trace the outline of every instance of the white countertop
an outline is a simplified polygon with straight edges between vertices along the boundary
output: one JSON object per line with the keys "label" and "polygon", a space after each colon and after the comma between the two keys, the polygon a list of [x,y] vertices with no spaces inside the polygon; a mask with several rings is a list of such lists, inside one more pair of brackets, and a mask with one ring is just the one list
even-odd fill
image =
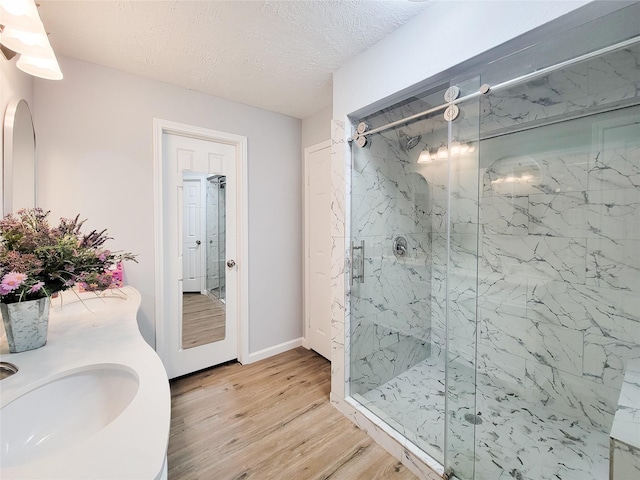
{"label": "white countertop", "polygon": [[[2,407],[24,394],[54,379],[62,377],[73,371],[105,364],[123,366],[134,373],[139,381],[138,391],[132,401],[119,416],[103,429],[71,447],[10,468],[0,468],[1,479],[22,478],[71,479],[155,479],[161,477],[168,445],[171,401],[168,381],[164,366],[155,352],[144,340],[139,332],[136,317],[141,300],[139,292],[130,286],[118,290],[110,291],[105,295],[125,295],[124,300],[108,310],[91,312],[79,304],[76,292],[63,292],[61,307],[60,298],[52,299],[47,343],[43,348],[10,355],[5,337],[0,340],[0,361],[10,362],[19,368],[18,372],[0,382],[0,403]],[[93,298],[85,304],[90,308],[97,300],[94,293],[81,293],[80,298]]]}

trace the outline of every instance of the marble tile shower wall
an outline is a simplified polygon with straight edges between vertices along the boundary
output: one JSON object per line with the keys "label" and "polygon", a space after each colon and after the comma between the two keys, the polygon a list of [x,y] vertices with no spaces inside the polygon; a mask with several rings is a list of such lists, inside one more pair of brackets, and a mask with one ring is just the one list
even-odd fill
{"label": "marble tile shower wall", "polygon": [[[510,191],[498,187],[492,167],[481,169],[479,294],[478,303],[478,370],[485,381],[499,384],[506,390],[541,403],[563,414],[585,415],[592,424],[606,431],[610,428],[627,360],[640,357],[640,110],[635,107],[618,114],[627,121],[601,114],[589,126],[589,139],[583,147],[559,148],[537,153],[513,152],[535,160],[540,176],[531,185],[515,184]],[[500,129],[613,102],[630,101],[640,93],[640,54],[637,48],[617,52],[492,97],[482,104],[482,131]],[[554,135],[554,130],[544,126],[545,135]]]}
{"label": "marble tile shower wall", "polygon": [[[424,178],[414,172],[413,164],[409,162],[407,151],[402,148],[396,132],[376,136],[367,148],[354,150],[352,176],[352,236],[356,242],[365,241],[365,279],[363,283],[355,282],[351,290],[351,393],[363,393],[388,381],[428,357],[430,352],[431,319],[430,310],[430,219],[427,213],[430,194],[428,185]],[[408,253],[401,258],[393,254],[392,243],[398,235],[407,239]]]}
{"label": "marble tile shower wall", "polygon": [[[589,147],[582,153],[549,152],[530,155],[541,167],[541,183],[530,191],[501,194],[491,189],[491,176],[484,173],[484,187],[479,208],[481,227],[478,316],[480,328],[478,342],[479,371],[498,381],[514,393],[539,401],[566,414],[585,413],[594,425],[609,429],[614,414],[626,362],[640,356],[640,185],[633,186],[634,179],[640,179],[640,146],[638,138],[626,145],[606,146],[594,153]],[[576,182],[555,182],[558,177],[571,178]],[[604,179],[603,172],[614,177]]]}
{"label": "marble tile shower wall", "polygon": [[494,132],[504,128],[508,129],[513,127],[568,114],[581,112],[595,107],[634,99],[640,96],[640,46],[636,44],[620,50],[552,72],[545,76],[506,90],[490,93],[481,104],[480,116],[481,120],[481,133]]}

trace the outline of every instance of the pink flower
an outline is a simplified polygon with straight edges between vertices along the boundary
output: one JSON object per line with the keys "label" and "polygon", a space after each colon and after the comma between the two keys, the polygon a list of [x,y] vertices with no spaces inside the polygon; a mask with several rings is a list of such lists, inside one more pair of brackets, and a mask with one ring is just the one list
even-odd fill
{"label": "pink flower", "polygon": [[0,284],[0,293],[7,294],[17,289],[27,278],[25,274],[17,272],[12,271],[5,275]]}
{"label": "pink flower", "polygon": [[35,293],[39,291],[44,285],[44,282],[40,281],[35,284],[29,289],[29,293]]}

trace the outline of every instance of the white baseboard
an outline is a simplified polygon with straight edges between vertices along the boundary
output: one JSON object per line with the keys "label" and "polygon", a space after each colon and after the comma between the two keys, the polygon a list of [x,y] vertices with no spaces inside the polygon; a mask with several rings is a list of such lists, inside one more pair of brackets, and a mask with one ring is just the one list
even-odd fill
{"label": "white baseboard", "polygon": [[249,353],[248,360],[245,364],[253,363],[270,357],[284,352],[298,347],[302,346],[304,341],[303,337],[302,337],[292,340],[257,351],[258,352]]}

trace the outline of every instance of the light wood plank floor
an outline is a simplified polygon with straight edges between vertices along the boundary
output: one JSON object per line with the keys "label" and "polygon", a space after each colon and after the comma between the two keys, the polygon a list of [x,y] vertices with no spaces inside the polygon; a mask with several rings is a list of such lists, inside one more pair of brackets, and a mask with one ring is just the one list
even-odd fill
{"label": "light wood plank floor", "polygon": [[172,403],[171,430],[168,453],[169,480],[320,480],[415,480],[415,476],[334,408],[329,402],[330,380],[330,363],[317,354],[301,347],[244,367],[234,362],[171,381]]}
{"label": "light wood plank floor", "polygon": [[225,304],[219,300],[199,293],[183,293],[183,321],[182,346],[184,349],[191,348],[225,339]]}

